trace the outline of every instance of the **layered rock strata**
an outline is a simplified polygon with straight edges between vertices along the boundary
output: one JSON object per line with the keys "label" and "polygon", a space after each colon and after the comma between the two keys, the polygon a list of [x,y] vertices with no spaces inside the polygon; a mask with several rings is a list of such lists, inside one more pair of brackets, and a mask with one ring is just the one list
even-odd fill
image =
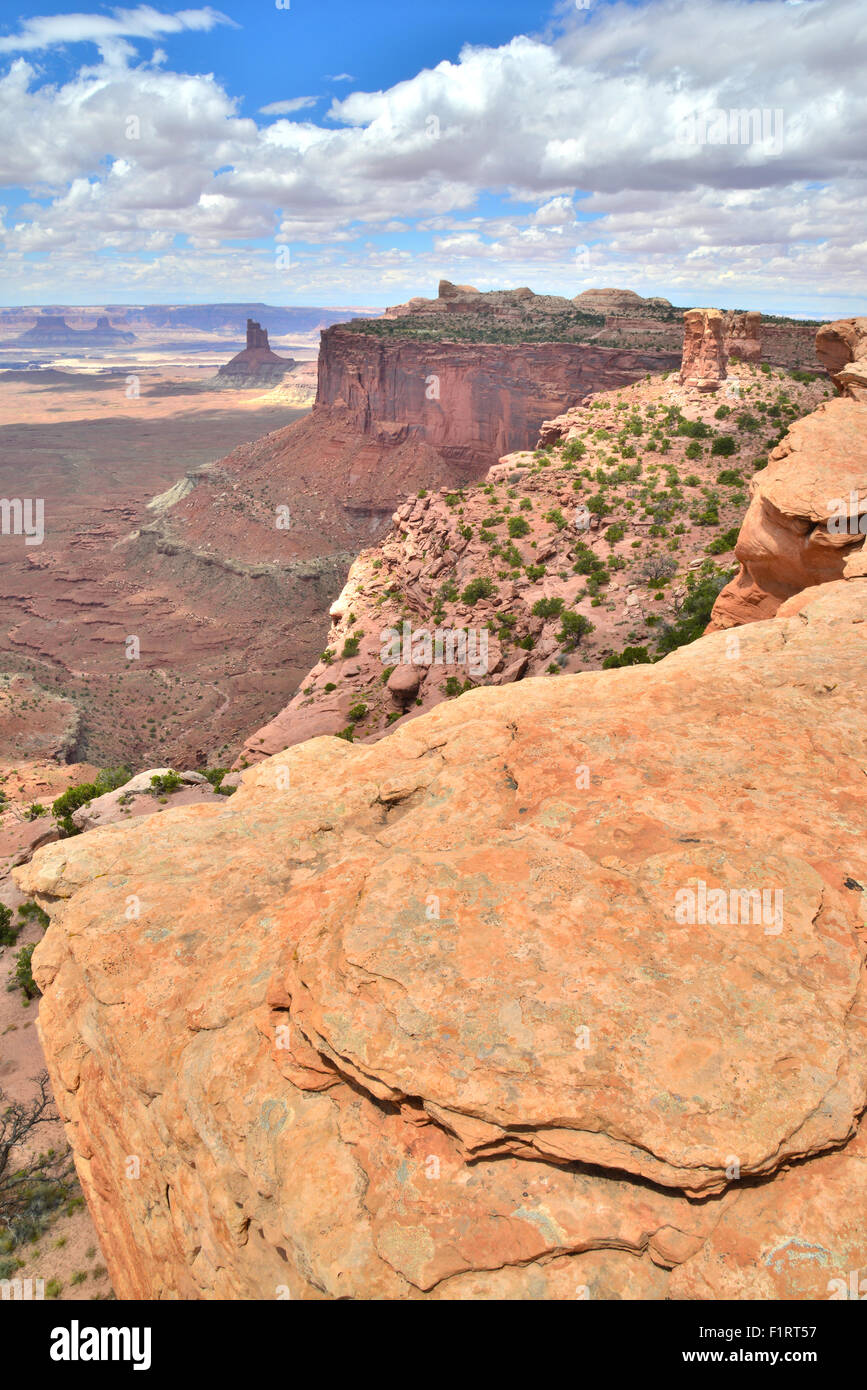
{"label": "layered rock strata", "polygon": [[316,413],[338,409],[360,434],[389,448],[409,440],[432,447],[450,466],[462,468],[468,480],[505,453],[531,447],[538,436],[539,421],[558,414],[593,392],[628,384],[645,375],[675,369],[680,358],[675,353],[597,348],[587,344],[567,343],[486,344],[444,341],[386,340],[337,326],[322,333]]}

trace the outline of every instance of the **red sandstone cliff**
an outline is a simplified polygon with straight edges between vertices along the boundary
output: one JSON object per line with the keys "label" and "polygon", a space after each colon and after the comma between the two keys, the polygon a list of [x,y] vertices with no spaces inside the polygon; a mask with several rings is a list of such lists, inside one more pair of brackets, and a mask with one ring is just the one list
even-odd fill
{"label": "red sandstone cliff", "polygon": [[435,449],[447,463],[466,467],[468,478],[494,463],[502,454],[531,447],[538,436],[539,421],[556,415],[593,392],[624,386],[648,374],[667,371],[679,366],[679,353],[611,349],[573,343],[498,344],[443,341],[387,340],[338,325],[322,333],[316,413],[335,408],[345,409],[358,433],[388,448],[412,438]]}

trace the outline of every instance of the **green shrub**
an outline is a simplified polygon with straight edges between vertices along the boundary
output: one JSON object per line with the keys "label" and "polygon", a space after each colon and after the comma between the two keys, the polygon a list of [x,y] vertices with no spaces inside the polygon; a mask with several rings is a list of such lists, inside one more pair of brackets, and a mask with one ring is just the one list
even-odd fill
{"label": "green shrub", "polygon": [[678,425],[677,433],[691,438],[696,440],[709,438],[714,433],[711,428],[705,421],[697,421],[681,420]]}
{"label": "green shrub", "polygon": [[580,642],[582,637],[595,630],[595,626],[585,615],[568,609],[562,615],[562,626],[558,636],[558,641],[570,648],[575,648]]}
{"label": "green shrub", "polygon": [[183,785],[181,778],[173,769],[164,774],[154,774],[151,778],[149,792],[156,797],[166,795],[178,789]]}
{"label": "green shrub", "polygon": [[529,524],[525,518],[520,516],[511,516],[508,521],[508,532],[510,537],[514,539],[522,537],[528,534],[531,528]]}
{"label": "green shrub", "polygon": [[348,713],[348,717],[351,723],[355,724],[361,721],[366,717],[368,710],[367,705],[363,702],[359,702],[351,707]]}
{"label": "green shrub", "polygon": [[496,590],[492,580],[487,577],[477,577],[469,582],[465,587],[461,595],[461,601],[468,606],[474,606],[480,599],[492,597]]}
{"label": "green shrub", "polygon": [[12,913],[9,907],[4,904],[0,904],[0,945],[15,945],[22,926],[12,926]]}
{"label": "green shrub", "polygon": [[687,576],[687,591],[683,604],[681,618],[677,624],[664,627],[659,637],[657,654],[664,655],[695,640],[702,635],[709,621],[712,608],[718,594],[730,577],[727,573],[719,570],[707,561],[700,572],[693,572]]}
{"label": "green shrub", "polygon": [[18,915],[22,920],[22,925],[27,922],[33,921],[44,930],[48,927],[50,920],[49,916],[38,904],[33,901],[28,901],[18,906]]}
{"label": "green shrub", "polygon": [[564,605],[563,599],[558,597],[553,597],[549,598],[540,598],[532,607],[532,614],[547,620],[558,617],[562,612]]}
{"label": "green shrub", "polygon": [[701,457],[703,452],[701,444],[696,440],[692,440],[686,448],[685,455],[688,459],[696,459]]}
{"label": "green shrub", "polygon": [[713,455],[730,456],[736,452],[737,445],[735,439],[729,435],[720,435],[714,440],[711,451]]}
{"label": "green shrub", "polygon": [[737,541],[739,533],[739,528],[733,527],[718,536],[705,547],[705,553],[712,555],[721,554],[733,549]]}
{"label": "green shrub", "polygon": [[621,653],[613,653],[605,657],[602,663],[602,669],[611,669],[649,663],[651,659],[646,646],[626,646]]}
{"label": "green shrub", "polygon": [[361,635],[357,634],[346,638],[341,655],[342,659],[350,658],[356,656],[359,650],[361,639]]}
{"label": "green shrub", "polygon": [[563,459],[569,462],[574,462],[583,458],[586,454],[586,446],[582,440],[573,438],[564,445],[561,452]]}
{"label": "green shrub", "polygon": [[31,961],[35,943],[21,948],[17,954],[14,972],[15,982],[22,992],[26,1001],[36,998],[41,993],[32,976]]}
{"label": "green shrub", "polygon": [[604,537],[609,545],[613,545],[623,539],[626,533],[625,525],[621,523],[615,523],[607,527],[604,533]]}

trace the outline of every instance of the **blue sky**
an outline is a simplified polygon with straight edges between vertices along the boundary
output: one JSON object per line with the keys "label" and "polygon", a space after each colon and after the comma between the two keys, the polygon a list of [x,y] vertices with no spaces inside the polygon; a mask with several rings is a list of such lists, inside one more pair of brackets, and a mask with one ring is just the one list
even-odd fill
{"label": "blue sky", "polygon": [[536,290],[571,295],[595,285],[621,286],[686,302],[822,317],[865,311],[864,248],[867,9],[861,0],[574,0],[406,5],[377,0],[292,0],[288,10],[264,2],[200,7],[55,5],[4,1],[0,10],[0,299],[7,304],[233,300],[379,306],[434,291],[440,275],[488,288],[529,284]]}

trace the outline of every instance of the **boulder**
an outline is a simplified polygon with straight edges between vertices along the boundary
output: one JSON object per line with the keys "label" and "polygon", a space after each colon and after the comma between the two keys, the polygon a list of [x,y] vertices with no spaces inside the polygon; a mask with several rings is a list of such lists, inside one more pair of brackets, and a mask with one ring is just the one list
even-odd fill
{"label": "boulder", "polygon": [[424,672],[422,667],[408,664],[398,664],[392,671],[387,682],[387,689],[396,703],[404,705],[415,699],[418,694]]}

